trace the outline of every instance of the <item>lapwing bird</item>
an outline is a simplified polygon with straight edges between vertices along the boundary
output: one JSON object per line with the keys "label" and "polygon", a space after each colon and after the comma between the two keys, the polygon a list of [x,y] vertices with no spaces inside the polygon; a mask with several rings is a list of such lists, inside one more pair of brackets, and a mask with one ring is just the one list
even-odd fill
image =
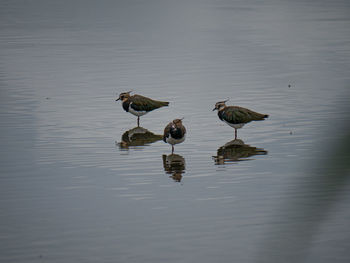
{"label": "lapwing bird", "polygon": [[149,112],[164,106],[168,106],[170,102],[166,102],[154,100],[140,95],[134,94],[136,95],[130,95],[131,91],[127,92],[124,92],[120,94],[118,99],[116,99],[116,101],[121,100],[122,102],[122,106],[125,111],[137,116],[137,125],[139,128],[139,122],[140,116],[142,116]]}
{"label": "lapwing bird", "polygon": [[216,103],[214,108],[213,111],[218,110],[218,115],[219,119],[223,121],[227,124],[235,129],[235,139],[237,139],[237,129],[241,128],[246,124],[252,121],[258,121],[263,120],[268,117],[268,115],[255,112],[251,110],[242,107],[236,106],[226,106],[226,104],[227,100],[225,101],[221,101]]}
{"label": "lapwing bird", "polygon": [[186,130],[182,123],[182,119],[175,119],[167,125],[164,130],[163,141],[172,145],[172,155],[174,151],[174,145],[177,144],[181,143],[185,140]]}

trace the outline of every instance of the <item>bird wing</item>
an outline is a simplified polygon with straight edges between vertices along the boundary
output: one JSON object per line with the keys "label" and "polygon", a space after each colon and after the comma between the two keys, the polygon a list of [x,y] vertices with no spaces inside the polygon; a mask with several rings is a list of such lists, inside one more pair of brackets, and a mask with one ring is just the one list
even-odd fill
{"label": "bird wing", "polygon": [[267,115],[261,114],[245,108],[236,106],[229,106],[222,110],[222,111],[220,119],[221,119],[233,124],[246,123],[247,123],[254,120],[262,120],[267,117]]}
{"label": "bird wing", "polygon": [[163,135],[163,141],[166,142],[166,138],[168,138],[170,134],[170,130],[172,125],[174,124],[170,123],[165,127]]}
{"label": "bird wing", "polygon": [[158,101],[139,95],[136,94],[130,97],[131,105],[132,108],[137,111],[151,111],[158,108],[164,106],[166,106],[170,103],[166,102]]}

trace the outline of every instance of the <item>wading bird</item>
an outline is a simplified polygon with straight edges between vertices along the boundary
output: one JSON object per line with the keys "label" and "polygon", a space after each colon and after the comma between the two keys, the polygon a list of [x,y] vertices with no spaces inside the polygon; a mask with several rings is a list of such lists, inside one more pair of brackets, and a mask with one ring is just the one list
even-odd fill
{"label": "wading bird", "polygon": [[174,151],[174,145],[177,144],[181,143],[185,140],[186,130],[182,123],[182,119],[175,119],[167,125],[164,130],[163,141],[172,145],[172,155]]}
{"label": "wading bird", "polygon": [[122,106],[125,111],[137,116],[137,126],[139,126],[139,122],[140,116],[142,116],[149,112],[164,106],[168,106],[170,102],[159,101],[148,98],[137,94],[133,95],[130,95],[131,91],[127,92],[124,92],[120,94],[118,99],[116,99],[116,101],[121,100],[122,102]]}
{"label": "wading bird", "polygon": [[213,111],[218,110],[218,115],[219,119],[235,129],[235,139],[237,139],[237,129],[241,128],[246,124],[252,121],[258,121],[263,120],[268,117],[268,115],[255,112],[249,109],[237,106],[226,106],[227,99],[226,101],[221,101],[216,103],[214,108]]}

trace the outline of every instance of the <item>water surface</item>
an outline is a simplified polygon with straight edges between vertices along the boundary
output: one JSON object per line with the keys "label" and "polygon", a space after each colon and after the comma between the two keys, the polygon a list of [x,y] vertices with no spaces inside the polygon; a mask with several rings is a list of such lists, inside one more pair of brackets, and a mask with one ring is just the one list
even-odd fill
{"label": "water surface", "polygon": [[[3,1],[0,5],[0,188],[0,261],[7,262],[337,262],[348,262],[350,241],[349,216],[349,110],[350,6],[348,1],[175,1],[55,1]],[[213,109],[215,102],[230,98],[228,104],[240,105],[271,116],[267,120],[248,124],[238,131],[239,140],[234,142],[234,130],[220,121]],[[170,105],[141,117],[141,128],[136,127],[136,117],[125,112],[115,100],[118,93],[129,90],[156,99],[170,101]],[[185,142],[175,146],[175,155],[171,155],[171,147],[160,140],[164,127],[173,119],[183,117],[188,134]]]}

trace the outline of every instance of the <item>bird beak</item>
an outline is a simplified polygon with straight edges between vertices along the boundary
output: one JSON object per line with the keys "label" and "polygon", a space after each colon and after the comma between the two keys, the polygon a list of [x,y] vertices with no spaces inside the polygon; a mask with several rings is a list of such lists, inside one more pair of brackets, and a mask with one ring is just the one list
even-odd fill
{"label": "bird beak", "polygon": [[215,108],[211,111],[214,111],[218,108]]}
{"label": "bird beak", "polygon": [[117,99],[115,100],[117,101],[121,99],[119,98]]}

